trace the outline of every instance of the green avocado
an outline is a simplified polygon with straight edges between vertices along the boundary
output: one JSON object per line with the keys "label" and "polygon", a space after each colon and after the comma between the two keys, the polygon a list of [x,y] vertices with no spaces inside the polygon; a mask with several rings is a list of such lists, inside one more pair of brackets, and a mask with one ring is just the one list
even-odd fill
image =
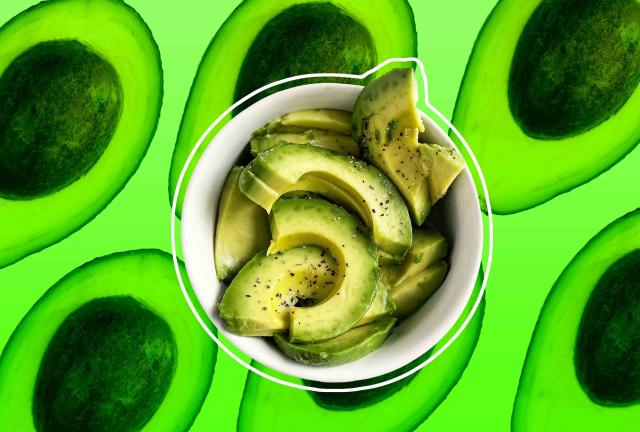
{"label": "green avocado", "polygon": [[[178,179],[189,154],[200,137],[216,117],[247,93],[273,81],[300,74],[322,72],[363,73],[385,59],[395,57],[415,57],[417,53],[417,39],[412,9],[407,0],[372,0],[365,2],[346,0],[333,0],[320,2],[308,0],[247,0],[240,3],[219,29],[204,54],[195,77],[184,112],[174,151],[169,178],[169,190],[172,201]],[[192,170],[207,145],[202,145],[186,173],[183,186],[188,183]],[[230,117],[230,115],[206,137],[203,143],[208,143]],[[270,90],[271,92],[311,81],[294,81]],[[341,81],[334,79],[322,79],[313,81]],[[180,196],[178,213],[183,200]],[[269,92],[263,92],[260,97],[266,96]]]}
{"label": "green avocado", "polygon": [[600,431],[604,430],[635,431],[640,423],[640,352],[637,347],[640,335],[640,236],[640,209],[615,220],[588,242],[563,271],[550,292],[540,313],[522,373],[513,411],[512,431],[564,431],[569,430]]}
{"label": "green avocado", "polygon": [[249,199],[240,191],[238,181],[243,168],[235,165],[229,173],[225,181],[219,202],[214,243],[214,257],[216,273],[219,280],[231,279],[256,253],[267,248],[270,240],[269,226],[266,211]]}
{"label": "green avocado", "polygon": [[291,342],[313,342],[338,336],[355,326],[363,317],[373,302],[380,284],[376,251],[368,230],[360,221],[342,208],[320,199],[285,199],[276,202],[269,215],[272,238],[268,253],[275,253],[302,245],[312,245],[324,248],[334,257],[338,265],[335,277],[337,282],[331,295],[315,306],[295,308],[291,311],[289,334]]}
{"label": "green avocado", "polygon": [[334,133],[321,130],[310,129],[297,133],[282,133],[259,135],[254,135],[250,142],[251,152],[254,156],[261,152],[270,148],[279,143],[300,144],[307,144],[326,148],[346,155],[359,156],[359,148],[351,136]]}
{"label": "green avocado", "polygon": [[[434,361],[416,373],[394,383],[376,389],[345,393],[325,393],[305,392],[268,381],[255,374],[248,374],[237,422],[237,431],[257,432],[279,430],[298,430],[300,424],[313,424],[316,430],[373,430],[402,432],[415,430],[444,400],[460,379],[473,353],[480,334],[485,308],[484,299],[466,328],[452,344]],[[481,275],[468,305],[456,324],[432,350],[401,369],[376,379],[336,385],[340,388],[365,385],[383,381],[406,372],[421,363],[433,353],[449,343],[452,336],[467,318],[480,290]],[[305,385],[327,387],[326,383],[304,381]],[[263,366],[253,362],[254,367],[267,371]]]}
{"label": "green avocado", "polygon": [[154,135],[162,99],[162,70],[157,46],[148,27],[135,10],[118,0],[51,0],[32,7],[16,16],[0,28],[0,164],[0,224],[5,227],[0,242],[0,268],[61,240],[85,224],[106,207],[137,169]]}
{"label": "green avocado", "polygon": [[446,239],[436,229],[428,227],[414,230],[412,244],[403,261],[400,265],[384,267],[381,271],[385,274],[384,278],[391,288],[402,283],[408,278],[421,272],[437,261],[446,257],[448,253],[448,245]]}
{"label": "green avocado", "polygon": [[535,207],[594,178],[615,164],[634,148],[640,139],[640,88],[640,3],[634,0],[535,0],[523,3],[517,0],[500,0],[482,28],[468,63],[454,112],[453,122],[471,146],[484,172],[494,213],[507,214]]}
{"label": "green avocado", "polygon": [[418,88],[412,68],[393,70],[376,79],[365,87],[358,97],[354,106],[353,119],[353,136],[360,146],[365,159],[372,163],[389,176],[407,202],[413,221],[418,225],[422,225],[428,215],[433,204],[445,194],[449,186],[464,167],[463,159],[452,149],[444,149],[438,145],[419,143],[419,134],[425,130],[420,113],[416,105],[418,97]]}
{"label": "green avocado", "polygon": [[337,264],[331,255],[320,248],[307,246],[293,248],[280,253],[268,255],[263,252],[257,253],[240,271],[226,290],[219,306],[220,315],[228,329],[237,335],[252,336],[269,336],[279,332],[286,332],[290,325],[290,313],[296,305],[307,307],[319,303],[330,295],[334,289],[338,268]]}
{"label": "green avocado", "polygon": [[276,334],[274,339],[278,347],[289,357],[300,363],[311,365],[338,365],[357,360],[376,350],[386,339],[391,332],[396,321],[394,318],[383,318],[376,321],[353,328],[345,333],[330,339],[318,342],[298,344],[291,343],[286,337]]}
{"label": "green avocado", "polygon": [[338,110],[326,109],[313,109],[311,110],[302,110],[289,113],[284,115],[278,119],[279,123],[285,126],[295,126],[299,127],[321,129],[347,135],[351,135],[351,120],[352,116],[351,112]]}
{"label": "green avocado", "polygon": [[443,261],[438,261],[427,268],[414,275],[407,278],[402,282],[392,288],[391,293],[391,297],[396,307],[393,316],[400,318],[406,318],[422,306],[441,285],[444,279],[448,269],[447,263]]}
{"label": "green avocado", "polygon": [[15,330],[4,349],[0,361],[0,431],[143,431],[188,430],[202,406],[212,380],[217,348],[197,324],[177,284],[172,256],[158,250],[140,250],[114,254],[94,260],[74,270],[50,288],[26,315]]}
{"label": "green avocado", "polygon": [[[266,151],[260,153],[247,165],[240,178],[240,188],[248,197],[268,211],[276,200],[283,194],[289,191],[301,189],[301,179],[310,192],[325,193],[327,197],[343,205],[353,203],[355,207],[347,206],[351,209],[357,211],[372,231],[373,239],[378,247],[399,261],[403,258],[410,246],[412,237],[410,217],[406,205],[395,187],[384,174],[374,167],[356,159],[324,148],[309,145],[279,144]],[[319,179],[323,184],[328,183],[335,187],[331,189],[319,188],[311,188],[314,179]],[[332,194],[333,189],[337,189],[341,194]]]}

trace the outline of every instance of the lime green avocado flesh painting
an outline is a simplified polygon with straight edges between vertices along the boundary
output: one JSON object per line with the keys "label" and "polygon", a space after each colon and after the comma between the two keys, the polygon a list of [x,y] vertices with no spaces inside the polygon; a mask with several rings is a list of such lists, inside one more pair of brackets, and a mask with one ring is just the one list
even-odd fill
{"label": "lime green avocado flesh painting", "polygon": [[[363,2],[348,0],[313,1],[309,0],[245,0],[237,7],[218,30],[204,54],[193,82],[176,141],[169,178],[169,192],[172,202],[180,174],[190,153],[198,140],[216,118],[243,96],[269,83],[299,74],[329,72],[337,72],[361,74],[385,59],[393,57],[416,57],[417,47],[414,17],[409,3],[404,0],[374,0]],[[180,214],[184,191],[194,167],[209,142],[232,116],[228,115],[205,137],[185,175],[177,202],[177,213]],[[329,78],[320,80],[305,80],[276,87],[256,97],[252,101],[288,87],[313,82],[345,82],[339,79]]]}
{"label": "lime green avocado flesh painting", "polygon": [[[108,255],[87,263],[72,271],[49,289],[28,312],[14,331],[0,358],[0,431],[56,431],[133,432],[187,431],[200,410],[212,381],[218,347],[198,325],[184,299],[176,280],[174,264],[171,255],[157,250],[139,250]],[[184,266],[179,262],[180,271],[185,272]]]}
{"label": "lime green avocado flesh painting", "polygon": [[[453,123],[471,146],[485,175],[493,213],[508,214],[532,208],[593,179],[614,165],[633,149],[640,140],[640,33],[640,3],[635,0],[534,0],[525,4],[516,0],[500,0],[480,32],[467,66],[454,111]],[[507,33],[518,37],[503,37]]]}
{"label": "lime green avocado flesh painting", "polygon": [[54,192],[70,184],[88,171],[100,157],[111,140],[121,114],[123,93],[119,78],[114,68],[97,54],[76,40],[59,40],[39,43],[16,58],[0,77],[0,133],[0,196],[16,199],[27,199]]}
{"label": "lime green avocado flesh painting", "polygon": [[[485,308],[484,298],[466,328],[452,344],[436,359],[418,372],[392,384],[370,390],[343,393],[307,392],[273,383],[255,374],[248,375],[237,422],[237,431],[242,432],[254,432],[280,430],[296,430],[302,423],[312,425],[311,430],[379,430],[412,431],[431,415],[455,386],[462,375],[473,353],[480,334]],[[388,380],[412,369],[448,343],[470,313],[480,291],[482,279],[480,274],[471,299],[454,326],[434,348],[406,366],[376,379],[331,385],[340,388],[368,385]],[[254,367],[291,382],[291,377],[285,377],[254,362]],[[327,387],[327,383],[297,380],[293,382],[310,386]]]}
{"label": "lime green avocado flesh painting", "polygon": [[0,27],[0,168],[0,225],[6,227],[0,237],[0,269],[60,241],[79,229],[101,212],[124,187],[142,161],[154,135],[160,113],[163,93],[163,75],[159,50],[149,28],[137,12],[123,2],[114,0],[49,0],[28,8]]}
{"label": "lime green avocado flesh painting", "polygon": [[512,419],[513,432],[536,431],[597,430],[635,431],[640,421],[640,352],[637,347],[640,336],[640,322],[638,316],[640,305],[640,211],[636,210],[616,220],[590,240],[564,270],[550,292],[541,311],[529,348],[515,401]]}
{"label": "lime green avocado flesh painting", "polygon": [[161,403],[173,379],[177,358],[177,348],[174,335],[165,321],[133,297],[102,297],[86,303],[66,318],[52,338],[42,360],[34,394],[33,413],[37,429],[41,431],[70,430],[112,431],[136,431],[146,424]]}

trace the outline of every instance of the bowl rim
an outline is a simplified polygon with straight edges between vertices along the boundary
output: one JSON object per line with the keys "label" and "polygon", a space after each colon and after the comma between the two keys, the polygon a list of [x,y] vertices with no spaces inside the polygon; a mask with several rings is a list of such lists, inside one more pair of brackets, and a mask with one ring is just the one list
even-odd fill
{"label": "bowl rim", "polygon": [[[200,244],[199,252],[204,244],[210,245],[205,254],[211,258],[209,266],[209,277],[213,272],[214,280],[209,279],[206,283],[218,286],[216,294],[220,293],[224,285],[215,278],[215,268],[213,262],[213,235],[194,244],[191,223],[194,219],[197,200],[203,198],[198,196],[194,184],[203,178],[216,179],[218,183],[223,182],[231,166],[236,162],[236,157],[223,162],[227,170],[207,170],[204,162],[224,156],[224,150],[234,147],[237,153],[241,152],[247,141],[240,146],[237,139],[221,144],[217,143],[237,129],[246,129],[243,125],[247,117],[259,110],[270,112],[267,121],[285,113],[303,108],[292,108],[276,113],[273,107],[284,100],[305,98],[306,93],[321,92],[338,96],[346,94],[352,105],[363,86],[358,85],[334,83],[301,85],[277,92],[252,104],[224,125],[210,141],[194,169],[185,194],[182,216],[181,238],[184,260],[188,276],[197,300],[203,308],[210,322],[239,350],[255,360],[271,369],[294,377],[329,383],[350,382],[377,377],[402,367],[411,362],[438,343],[448,332],[460,317],[471,296],[479,268],[484,245],[482,232],[483,228],[477,190],[468,168],[464,169],[459,178],[466,177],[466,181],[473,191],[476,235],[472,253],[473,270],[466,273],[473,273],[473,280],[467,282],[463,294],[462,300],[458,301],[454,317],[439,327],[438,337],[434,340],[418,349],[413,349],[409,355],[397,356],[403,358],[402,362],[391,362],[390,366],[379,369],[374,373],[351,376],[347,379],[336,371],[346,365],[332,366],[314,366],[302,365],[287,358],[284,362],[274,362],[250,347],[255,343],[238,343],[238,339],[249,339],[258,340],[263,338],[237,336],[227,331],[220,322],[216,307],[217,299],[211,296],[207,297],[201,270],[194,265],[195,244]],[[435,132],[444,143],[459,150],[441,127],[422,111],[421,113],[428,129]],[[219,186],[215,198],[209,197],[214,202],[213,219],[209,223],[212,232],[215,231],[215,221],[221,186]],[[323,107],[336,109],[336,105]],[[278,351],[276,347],[271,347],[271,351]],[[292,363],[297,367],[286,367]],[[359,361],[345,364],[350,365]]]}

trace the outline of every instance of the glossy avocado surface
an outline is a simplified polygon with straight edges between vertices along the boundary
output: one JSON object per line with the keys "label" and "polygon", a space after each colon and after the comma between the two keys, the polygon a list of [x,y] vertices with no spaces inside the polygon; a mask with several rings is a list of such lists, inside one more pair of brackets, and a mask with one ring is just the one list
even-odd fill
{"label": "glossy avocado surface", "polygon": [[[214,120],[242,96],[270,82],[299,74],[325,72],[362,73],[387,58],[416,56],[417,50],[415,25],[411,7],[406,0],[374,0],[366,2],[357,2],[346,0],[334,0],[326,2],[315,2],[307,0],[287,0],[275,2],[264,0],[246,0],[238,6],[219,29],[204,54],[194,80],[183,116],[174,151],[169,178],[169,191],[172,200],[178,179],[189,154],[200,137]],[[186,173],[181,194],[199,157],[210,140],[231,116],[228,117],[208,134]],[[294,82],[271,90],[276,91],[302,82]],[[181,207],[182,197],[178,201],[178,214]]]}
{"label": "glossy avocado surface", "polygon": [[[463,332],[439,357],[415,374],[387,386],[359,392],[335,393],[313,393],[290,388],[269,381],[253,373],[248,376],[237,421],[237,431],[265,431],[295,429],[302,421],[309,425],[309,430],[335,430],[339,431],[370,430],[412,431],[433,413],[459,381],[475,349],[481,330],[485,307],[484,299]],[[469,303],[456,323],[443,339],[428,353],[398,370],[376,379],[335,385],[342,388],[372,384],[402,374],[423,361],[432,353],[437,351],[448,342],[468,316],[480,291],[482,276],[480,276]],[[305,385],[327,387],[326,383],[304,381]],[[274,373],[254,361],[254,366],[269,373]]]}
{"label": "glossy avocado surface", "polygon": [[31,431],[86,430],[97,431],[141,431],[188,430],[199,411],[211,384],[218,347],[201,329],[186,303],[177,282],[172,257],[158,250],[140,250],[114,254],[96,259],[72,271],[49,289],[19,323],[0,356],[0,430]]}
{"label": "glossy avocado surface", "polygon": [[124,186],[140,164],[154,134],[162,100],[162,70],[157,46],[148,27],[135,10],[118,0],[50,0],[25,10],[0,28],[0,98],[3,102],[0,108],[0,223],[6,228],[0,240],[0,268],[63,239],[89,221],[105,207]]}
{"label": "glossy avocado surface", "polygon": [[[468,142],[477,157],[485,175],[493,211],[500,214],[510,214],[537,206],[594,178],[614,165],[635,147],[640,139],[640,48],[640,3],[636,0],[537,0],[525,3],[515,0],[501,0],[491,13],[477,39],[465,73],[454,112],[453,122]],[[518,37],[503,37],[507,33]]]}
{"label": "glossy avocado surface", "polygon": [[541,311],[529,348],[514,406],[512,421],[512,431],[561,431],[572,430],[595,431],[604,430],[629,431],[636,430],[640,420],[640,354],[638,347],[640,333],[640,211],[636,210],[614,221],[588,242],[563,271],[550,292]]}

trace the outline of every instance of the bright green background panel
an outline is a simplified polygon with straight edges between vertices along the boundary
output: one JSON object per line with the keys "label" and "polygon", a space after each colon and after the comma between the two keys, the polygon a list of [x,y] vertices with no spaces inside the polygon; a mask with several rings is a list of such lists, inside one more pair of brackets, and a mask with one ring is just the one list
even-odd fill
{"label": "bright green background panel", "polygon": [[[488,288],[491,292],[480,340],[467,371],[449,397],[419,430],[443,432],[465,430],[501,432],[508,431],[512,405],[527,347],[543,300],[560,272],[585,242],[612,220],[637,207],[637,195],[632,185],[637,183],[640,151],[636,150],[611,169],[593,181],[532,210],[511,216],[495,218],[495,255]],[[187,95],[200,58],[215,31],[238,3],[228,1],[184,0],[179,4],[146,0],[131,0],[153,31],[161,51],[165,75],[165,96],[158,131],[147,155],[138,171],[125,188],[95,220],[62,242],[0,271],[0,286],[4,293],[0,306],[0,347],[4,345],[20,319],[50,285],[77,266],[95,257],[126,249],[149,248],[169,249],[169,205],[167,195],[167,178],[173,146]],[[461,78],[476,35],[494,4],[495,0],[412,1],[418,30],[419,54],[428,68],[431,102],[450,118]],[[193,431],[232,431],[247,371],[220,352],[212,389],[194,426]],[[22,0],[0,1],[0,22],[4,22],[35,2]]]}

